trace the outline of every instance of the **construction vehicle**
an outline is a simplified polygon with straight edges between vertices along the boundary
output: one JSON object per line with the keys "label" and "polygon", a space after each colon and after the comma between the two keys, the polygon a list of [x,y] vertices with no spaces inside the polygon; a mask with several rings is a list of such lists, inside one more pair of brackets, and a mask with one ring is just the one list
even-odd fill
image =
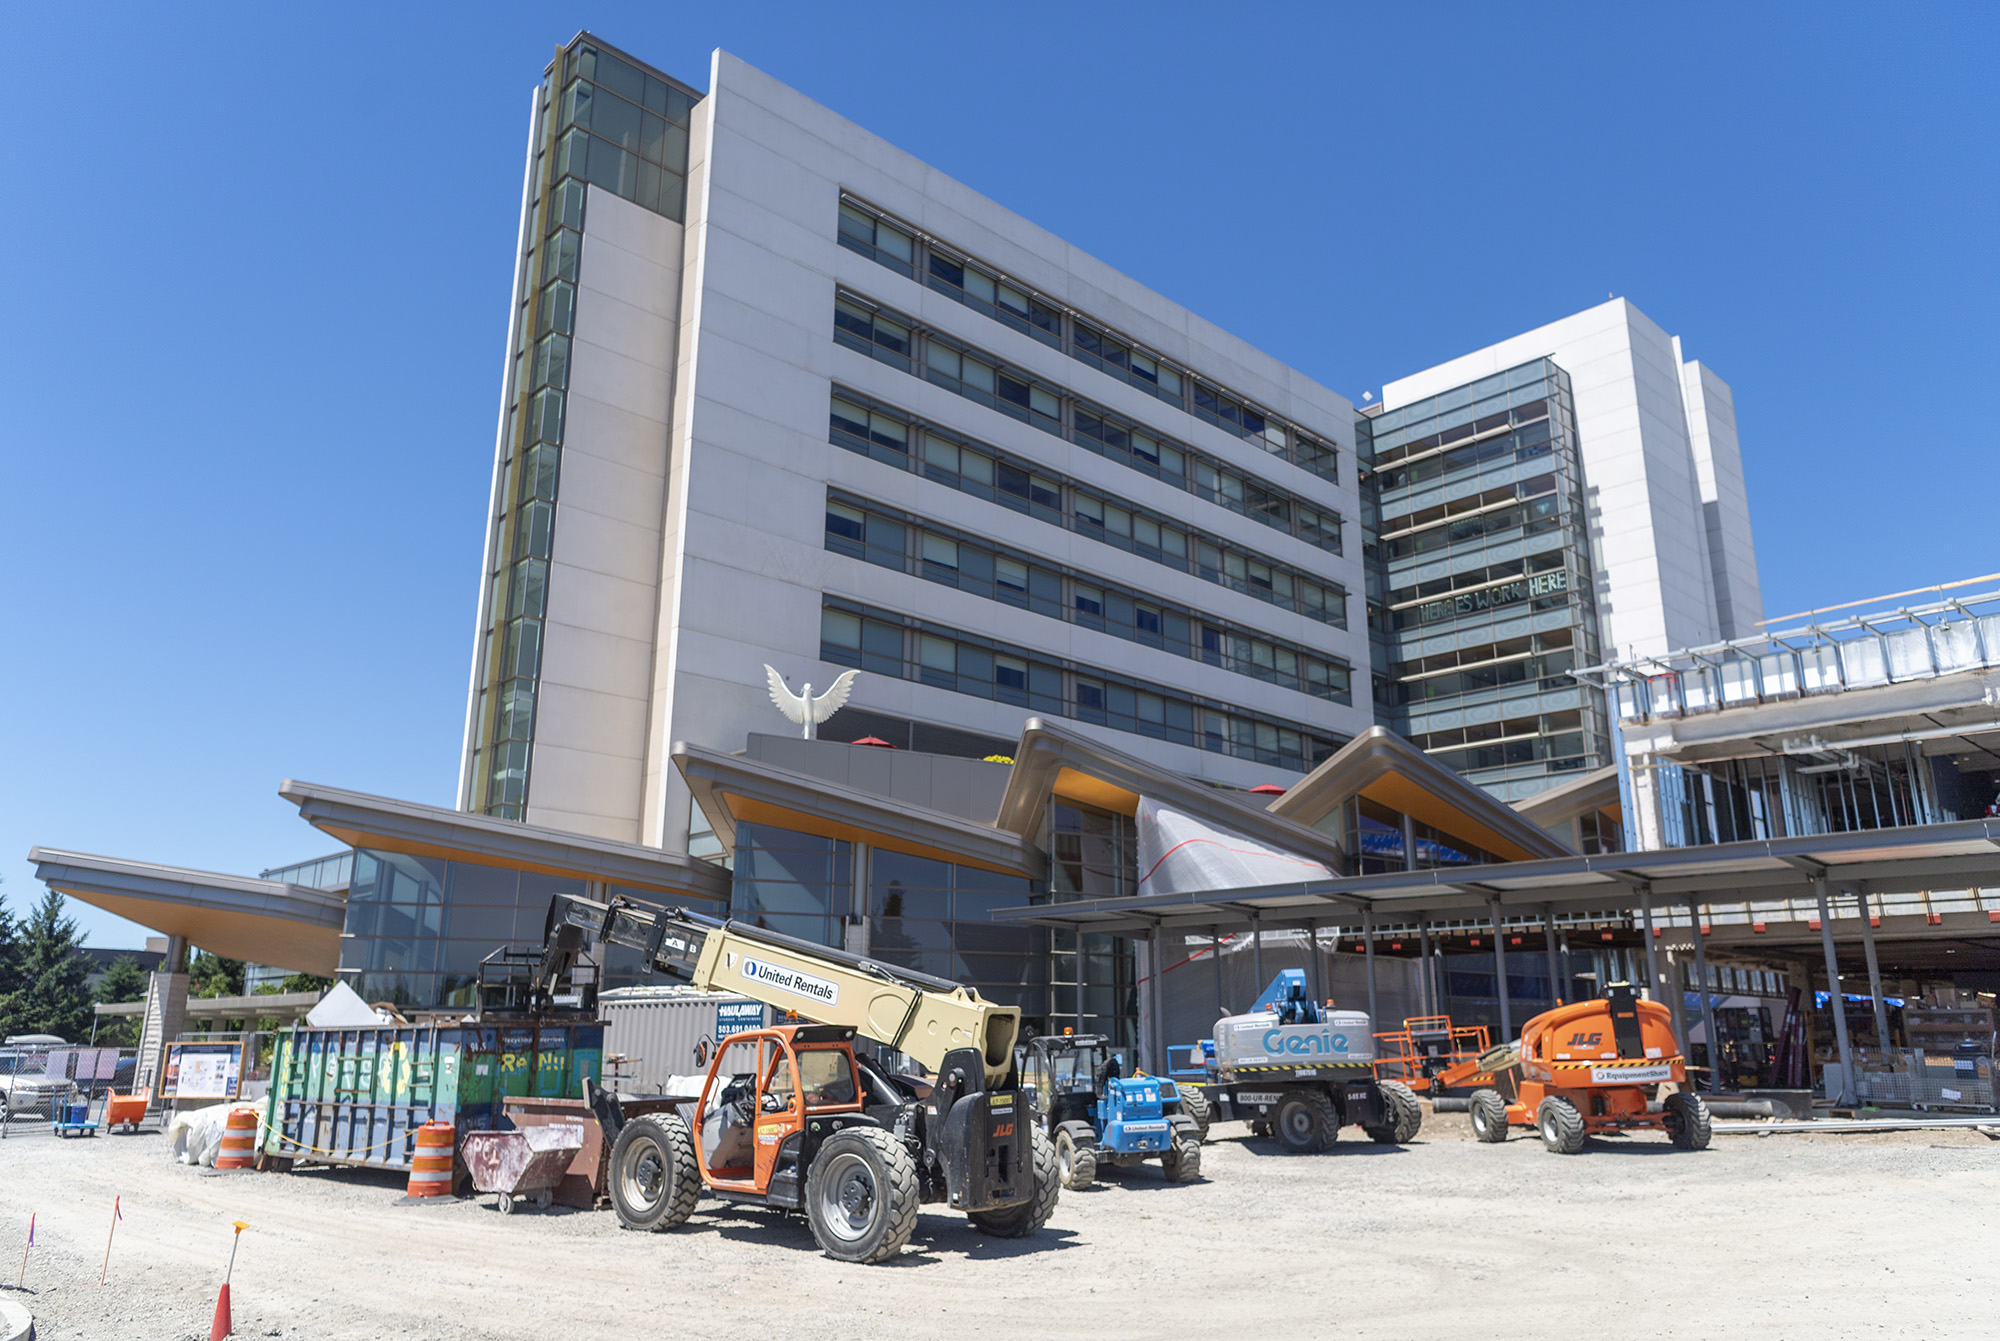
{"label": "construction vehicle", "polygon": [[[578,1010],[594,1010],[596,970],[585,949],[604,944],[638,949],[646,966],[703,989],[724,989],[777,1007],[805,1022],[750,1030],[719,1041],[691,1120],[641,1099],[628,1119],[621,1097],[592,1089],[589,1096],[612,1144],[608,1183],[620,1221],[629,1228],[663,1232],[687,1221],[703,1188],[725,1200],[804,1214],[822,1251],[841,1261],[872,1263],[893,1258],[913,1233],[919,1203],[945,1203],[988,1234],[1021,1238],[1040,1230],[1061,1192],[1054,1151],[1016,1088],[1013,1049],[1020,1013],[951,982],[733,921],[614,897],[609,903],[558,894],[549,912],[545,942],[524,983],[482,984],[482,1007],[543,1015],[564,998]],[[894,1049],[933,1073],[929,1081],[895,1074],[853,1050],[857,1036]]]}
{"label": "construction vehicle", "polygon": [[[1438,1075],[1462,1062],[1474,1059],[1491,1049],[1490,1035],[1486,1026],[1454,1026],[1449,1016],[1406,1017],[1400,1030],[1375,1034],[1374,1074],[1379,1081],[1397,1081],[1417,1092],[1437,1097],[1446,1089],[1437,1082]],[[1490,1086],[1492,1077],[1481,1074],[1466,1082],[1473,1087]]]}
{"label": "construction vehicle", "polygon": [[1125,1079],[1108,1039],[1100,1035],[1078,1035],[1066,1030],[1064,1034],[1034,1037],[1016,1047],[1017,1069],[1035,1121],[1052,1141],[1063,1187],[1077,1191],[1090,1187],[1100,1170],[1157,1160],[1169,1182],[1193,1182],[1200,1178],[1201,1126],[1181,1108],[1186,1089],[1167,1079],[1140,1075]]}
{"label": "construction vehicle", "polygon": [[1363,1012],[1337,1010],[1307,998],[1304,975],[1298,970],[1283,970],[1250,1013],[1220,1018],[1214,1029],[1212,1050],[1204,1049],[1207,1079],[1198,1085],[1182,1083],[1182,1092],[1197,1091],[1217,1120],[1247,1120],[1254,1135],[1271,1135],[1287,1153],[1317,1153],[1332,1147],[1342,1125],[1359,1126],[1375,1143],[1400,1144],[1413,1140],[1421,1126],[1422,1109],[1408,1084],[1375,1078],[1370,1016]]}
{"label": "construction vehicle", "polygon": [[[1638,999],[1629,984],[1613,983],[1607,997],[1560,1006],[1528,1020],[1518,1042],[1504,1044],[1441,1072],[1435,1079],[1445,1087],[1466,1084],[1482,1072],[1491,1075],[1492,1087],[1476,1089],[1467,1106],[1475,1135],[1484,1143],[1503,1142],[1512,1126],[1536,1127],[1549,1151],[1568,1155],[1583,1151],[1588,1135],[1642,1129],[1663,1129],[1677,1149],[1698,1150],[1708,1146],[1712,1131],[1707,1106],[1688,1086],[1687,1069],[1675,1041],[1668,1006]],[[1668,1084],[1676,1087],[1656,1100],[1656,1092]]]}

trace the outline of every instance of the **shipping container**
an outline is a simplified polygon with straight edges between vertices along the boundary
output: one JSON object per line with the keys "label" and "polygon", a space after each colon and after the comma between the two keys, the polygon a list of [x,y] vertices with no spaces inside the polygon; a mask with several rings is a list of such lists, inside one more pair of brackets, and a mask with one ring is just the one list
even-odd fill
{"label": "shipping container", "polygon": [[703,1074],[717,1042],[729,1035],[769,1024],[772,1013],[767,1006],[736,994],[707,992],[687,987],[636,987],[611,990],[600,994],[598,1012],[604,1026],[605,1056],[624,1059],[613,1064],[607,1086],[629,1094],[656,1094],[668,1092],[672,1078]]}
{"label": "shipping container", "polygon": [[500,1127],[505,1097],[581,1097],[584,1080],[601,1078],[604,1028],[596,1024],[447,1025],[317,1028],[301,1025],[278,1038],[267,1102],[264,1152],[270,1157],[388,1169],[410,1168],[416,1129],[433,1120],[451,1123],[458,1133]]}

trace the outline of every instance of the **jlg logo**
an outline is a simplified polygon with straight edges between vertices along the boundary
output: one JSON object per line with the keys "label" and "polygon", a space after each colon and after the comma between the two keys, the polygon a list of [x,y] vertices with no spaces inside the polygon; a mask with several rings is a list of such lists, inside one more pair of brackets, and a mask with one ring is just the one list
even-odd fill
{"label": "jlg logo", "polygon": [[995,1138],[1012,1136],[1015,1131],[1015,1125],[1012,1121],[995,1126],[994,1134]]}
{"label": "jlg logo", "polygon": [[1574,1047],[1588,1047],[1601,1045],[1602,1035],[1600,1031],[1587,1034],[1579,1031],[1568,1040],[1568,1045]]}

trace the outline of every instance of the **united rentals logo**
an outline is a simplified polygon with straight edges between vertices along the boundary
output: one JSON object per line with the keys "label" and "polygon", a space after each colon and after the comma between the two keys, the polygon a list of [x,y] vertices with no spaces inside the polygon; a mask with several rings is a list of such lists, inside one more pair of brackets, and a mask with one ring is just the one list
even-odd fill
{"label": "united rentals logo", "polygon": [[837,1003],[839,992],[838,983],[800,971],[745,956],[742,961],[742,976],[747,980],[806,997],[818,1003],[829,1005]]}

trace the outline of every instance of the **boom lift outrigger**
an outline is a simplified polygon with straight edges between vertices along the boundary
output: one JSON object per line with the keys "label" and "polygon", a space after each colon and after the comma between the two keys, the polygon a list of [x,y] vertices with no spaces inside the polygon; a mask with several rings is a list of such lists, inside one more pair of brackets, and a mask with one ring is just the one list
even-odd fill
{"label": "boom lift outrigger", "polygon": [[[822,1250],[845,1261],[876,1262],[895,1255],[913,1232],[918,1202],[945,1202],[988,1233],[1019,1238],[1043,1227],[1061,1191],[1053,1148],[1018,1092],[1013,1049],[1020,1014],[956,983],[768,931],[676,908],[558,895],[551,906],[543,951],[527,986],[527,1007],[536,1014],[551,1009],[562,985],[594,996],[594,985],[577,982],[576,968],[592,942],[642,951],[649,967],[700,988],[741,994],[814,1022],[746,1032],[719,1042],[691,1125],[680,1116],[624,1118],[614,1097],[600,1096],[600,1117],[614,1137],[610,1180],[614,1204],[626,1226],[661,1231],[681,1224],[693,1210],[700,1183],[720,1197],[805,1213]],[[888,1073],[851,1050],[857,1035],[901,1051],[935,1073],[928,1085]]]}

